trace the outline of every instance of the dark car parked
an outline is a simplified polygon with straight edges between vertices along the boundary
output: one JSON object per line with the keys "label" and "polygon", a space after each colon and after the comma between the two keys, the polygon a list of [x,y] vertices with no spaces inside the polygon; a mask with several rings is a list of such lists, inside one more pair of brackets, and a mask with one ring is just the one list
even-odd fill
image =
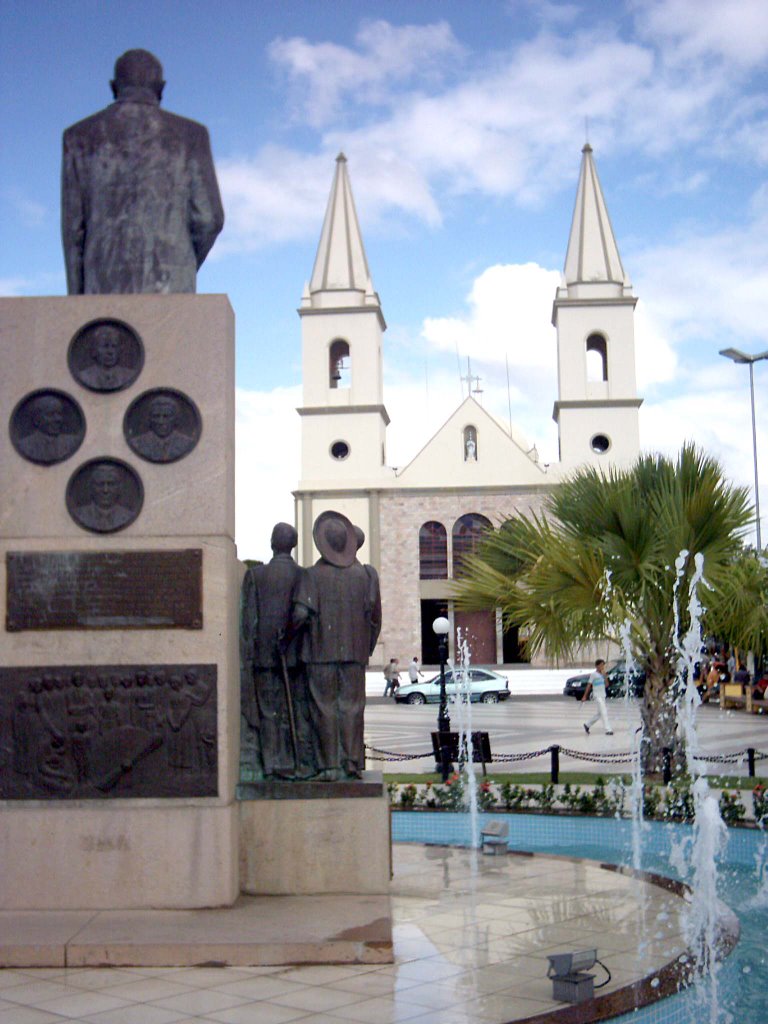
{"label": "dark car parked", "polygon": [[[607,670],[606,696],[612,698],[625,696],[625,660],[618,660]],[[566,682],[563,694],[579,700],[584,696],[591,673],[590,671],[570,677]],[[633,671],[629,678],[630,694],[635,697],[639,697],[643,694],[645,682],[645,673],[641,671]]]}

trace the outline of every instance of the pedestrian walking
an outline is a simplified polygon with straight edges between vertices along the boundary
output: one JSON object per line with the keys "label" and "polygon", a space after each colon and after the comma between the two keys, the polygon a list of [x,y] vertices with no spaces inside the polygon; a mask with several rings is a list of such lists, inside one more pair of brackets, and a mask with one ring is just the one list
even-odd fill
{"label": "pedestrian walking", "polygon": [[392,658],[384,669],[385,685],[383,696],[385,697],[393,696],[399,686],[399,672],[398,668],[399,662],[397,658]]}
{"label": "pedestrian walking", "polygon": [[419,661],[418,657],[414,656],[408,668],[409,682],[414,685],[423,674],[419,667]]}
{"label": "pedestrian walking", "polygon": [[602,658],[595,661],[595,670],[590,676],[582,701],[588,700],[591,691],[597,704],[598,709],[594,716],[587,722],[582,724],[585,731],[589,736],[591,727],[601,718],[606,735],[613,735],[607,712],[606,701],[606,685],[605,662]]}

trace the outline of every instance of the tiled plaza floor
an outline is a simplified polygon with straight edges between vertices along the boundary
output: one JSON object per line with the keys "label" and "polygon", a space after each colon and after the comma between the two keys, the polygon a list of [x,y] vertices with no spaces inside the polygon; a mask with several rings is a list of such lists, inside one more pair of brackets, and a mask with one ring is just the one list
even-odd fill
{"label": "tiled plaza floor", "polygon": [[[547,953],[594,947],[613,975],[606,994],[654,972],[684,950],[680,921],[681,899],[660,887],[600,867],[593,862],[534,856],[485,857],[471,850],[399,844],[394,849],[393,916],[396,963],[384,966],[327,966],[228,968],[162,968],[8,969],[0,971],[0,1024],[52,1024],[64,1021],[92,1024],[270,1024],[299,1021],[321,1024],[497,1024],[555,1011],[564,1005],[551,1001],[552,983],[546,979]],[[605,976],[596,966],[596,983]]]}

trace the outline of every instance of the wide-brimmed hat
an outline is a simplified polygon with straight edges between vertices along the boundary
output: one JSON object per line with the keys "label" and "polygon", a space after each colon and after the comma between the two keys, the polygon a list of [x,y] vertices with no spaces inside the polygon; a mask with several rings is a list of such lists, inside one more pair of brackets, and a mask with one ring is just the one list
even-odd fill
{"label": "wide-brimmed hat", "polygon": [[[316,520],[313,529],[313,539],[324,560],[338,567],[348,567],[354,563],[357,550],[357,539],[353,525],[349,519],[341,513],[329,510],[320,514]],[[344,530],[344,546],[340,549],[341,532],[338,528],[339,524]]]}

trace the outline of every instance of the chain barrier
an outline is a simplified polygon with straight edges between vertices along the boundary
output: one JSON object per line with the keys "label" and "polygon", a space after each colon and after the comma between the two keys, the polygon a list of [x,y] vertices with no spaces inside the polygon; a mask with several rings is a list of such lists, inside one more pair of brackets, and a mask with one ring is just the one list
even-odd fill
{"label": "chain barrier", "polygon": [[613,763],[628,763],[632,761],[632,756],[630,752],[606,752],[602,754],[593,754],[574,750],[570,748],[560,747],[559,750],[560,754],[574,758],[590,762],[610,764]]}
{"label": "chain barrier", "polygon": [[527,753],[509,754],[493,754],[493,763],[500,762],[518,762],[539,757],[549,753],[551,748],[545,748],[541,750]]}
{"label": "chain barrier", "polygon": [[[389,761],[396,762],[426,758],[427,757],[434,757],[434,753],[431,751],[425,753],[409,754],[394,752],[372,747],[367,744],[365,746],[366,754],[370,760]],[[372,756],[377,755],[386,755],[384,756]]]}
{"label": "chain barrier", "polygon": [[[606,752],[599,755],[564,747],[558,747],[559,754],[578,760],[609,765],[631,763],[633,759],[631,752]],[[365,748],[368,759],[376,761],[402,762],[427,758],[434,758],[434,750],[423,753],[409,754],[376,748],[366,744]],[[694,755],[694,760],[710,763],[735,764],[750,758],[750,749],[743,751],[726,754]],[[551,753],[554,748],[548,747],[536,751],[508,754],[493,754],[493,763],[514,763],[537,758]],[[759,761],[768,759],[768,753],[752,749],[752,760]]]}

